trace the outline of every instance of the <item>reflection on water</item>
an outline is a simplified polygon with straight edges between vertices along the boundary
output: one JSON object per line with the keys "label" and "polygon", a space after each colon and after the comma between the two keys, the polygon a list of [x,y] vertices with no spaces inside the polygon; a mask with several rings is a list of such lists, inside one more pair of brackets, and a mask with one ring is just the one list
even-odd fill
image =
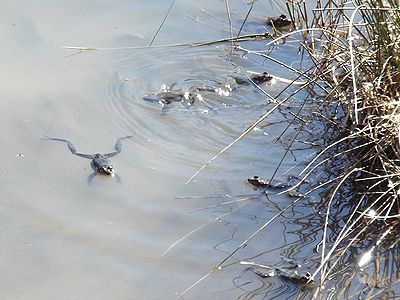
{"label": "reflection on water", "polygon": [[[243,76],[243,71],[266,72],[286,77],[279,65],[234,53],[224,44],[202,47],[107,51],[86,51],[76,54],[59,46],[119,47],[148,45],[166,10],[164,1],[111,1],[94,0],[72,3],[68,1],[42,1],[38,4],[5,0],[1,13],[0,35],[6,43],[0,48],[1,64],[1,154],[1,253],[3,274],[0,285],[3,297],[17,299],[133,299],[174,298],[198,280],[277,213],[294,201],[287,196],[253,191],[244,179],[257,175],[271,177],[282,156],[282,141],[277,139],[286,127],[287,106],[278,113],[272,115],[247,138],[210,166],[189,185],[183,184],[201,165],[239,135],[272,106],[266,95],[251,85],[242,85],[227,93],[200,91],[201,97],[190,106],[174,103],[166,109],[157,104],[144,101],[143,97],[158,93],[163,85],[183,90],[195,87],[230,85],[233,76]],[[311,270],[317,266],[312,249],[320,238],[315,220],[311,216],[315,209],[315,199],[310,197],[273,222],[218,270],[185,294],[190,298],[202,299],[267,297],[286,299],[295,296],[308,297],[310,292],[274,278],[262,280],[247,272],[238,262],[245,258],[273,264],[282,254],[302,260]],[[178,1],[156,41],[158,45],[226,37],[225,9],[222,2]],[[123,153],[112,160],[121,180],[120,184],[104,176],[97,176],[89,186],[85,180],[91,169],[87,161],[73,157],[66,146],[41,140],[43,134],[73,140],[75,146],[84,153],[105,153],[113,147],[116,138],[135,133],[132,139],[124,140]],[[298,47],[289,43],[277,46],[276,59],[293,61]],[[288,171],[306,153],[300,152],[283,162],[281,170]],[[284,6],[257,3],[260,11],[271,11],[278,15]],[[262,86],[268,94],[275,95],[286,86],[279,83]],[[248,7],[241,2],[230,4],[238,19]],[[215,17],[203,13],[202,9],[213,12]],[[302,94],[290,104],[295,107]],[[260,48],[266,43],[258,41]],[[293,219],[294,214],[304,216]]]}

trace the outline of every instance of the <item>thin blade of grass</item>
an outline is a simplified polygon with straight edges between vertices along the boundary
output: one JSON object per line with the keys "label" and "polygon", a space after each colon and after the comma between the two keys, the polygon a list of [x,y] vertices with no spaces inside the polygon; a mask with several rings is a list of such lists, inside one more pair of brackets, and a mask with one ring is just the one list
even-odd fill
{"label": "thin blade of grass", "polygon": [[175,0],[173,0],[170,5],[159,27],[153,37],[150,43],[148,48],[151,48],[156,38],[164,24],[173,6],[175,2]]}

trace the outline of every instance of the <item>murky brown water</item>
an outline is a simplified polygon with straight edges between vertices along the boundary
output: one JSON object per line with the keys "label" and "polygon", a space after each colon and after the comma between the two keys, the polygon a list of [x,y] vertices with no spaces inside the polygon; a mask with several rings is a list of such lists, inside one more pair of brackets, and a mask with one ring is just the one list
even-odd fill
{"label": "murky brown water", "polygon": [[[265,197],[254,192],[244,181],[255,174],[270,177],[283,154],[282,144],[272,144],[286,126],[282,114],[272,115],[262,127],[215,162],[187,186],[186,181],[201,165],[234,139],[268,108],[264,96],[250,86],[241,87],[229,97],[210,96],[188,108],[178,103],[167,109],[142,100],[143,96],[158,92],[163,84],[178,83],[181,87],[225,81],[229,75],[237,73],[236,65],[254,71],[282,72],[279,65],[230,55],[225,44],[203,47],[84,52],[78,55],[60,46],[119,47],[148,45],[169,6],[165,1],[47,1],[34,2],[2,0],[0,37],[3,42],[0,51],[1,147],[1,202],[0,235],[1,299],[175,299],[278,211],[273,205],[265,205]],[[166,23],[156,40],[155,45],[224,38],[230,35],[222,22],[201,12],[202,8],[224,18],[224,1],[177,1]],[[263,283],[240,264],[228,265],[184,294],[190,299],[226,299],[262,295],[269,284],[276,284],[274,297],[285,299],[294,295],[310,296],[310,291],[304,291],[276,280]],[[234,256],[237,260],[254,258],[257,252],[260,260],[271,263],[278,261],[281,254],[296,256],[297,248],[282,248],[308,239],[298,232],[308,226],[283,219],[274,223]],[[112,152],[117,137],[135,133],[132,139],[123,141],[123,151],[112,160],[122,181],[119,185],[113,178],[96,177],[90,186],[86,180],[91,171],[90,161],[72,156],[65,144],[40,139],[44,135],[69,139],[83,153]],[[298,46],[288,43],[280,47],[277,58],[292,62]],[[280,14],[279,7],[259,3],[255,14]],[[231,198],[240,194],[250,195],[247,200],[194,212],[192,210],[246,197]],[[247,5],[239,1],[231,4],[232,12],[244,14]],[[283,207],[293,201],[285,196],[274,196],[273,200]],[[270,94],[283,88],[279,84],[265,88]],[[282,169],[287,170],[295,163],[292,158],[284,162]],[[187,234],[199,229],[166,252],[168,248]],[[297,258],[305,260],[313,249],[307,249]],[[212,28],[192,20],[198,16]]]}

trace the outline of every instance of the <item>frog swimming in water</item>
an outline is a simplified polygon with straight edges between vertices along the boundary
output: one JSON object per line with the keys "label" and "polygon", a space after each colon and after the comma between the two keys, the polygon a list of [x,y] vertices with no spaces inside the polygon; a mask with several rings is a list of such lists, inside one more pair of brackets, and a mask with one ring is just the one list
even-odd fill
{"label": "frog swimming in water", "polygon": [[287,182],[283,182],[276,180],[271,180],[263,179],[258,176],[253,176],[253,178],[248,178],[247,181],[249,183],[255,187],[257,188],[264,189],[284,189],[289,187],[291,185]]}
{"label": "frog swimming in water", "polygon": [[109,158],[113,157],[120,153],[122,149],[122,145],[121,141],[130,138],[134,135],[130,135],[118,138],[114,147],[115,151],[110,153],[103,154],[99,153],[91,154],[86,154],[78,152],[77,149],[69,140],[44,136],[45,139],[48,140],[58,141],[66,143],[68,147],[72,154],[87,159],[91,159],[91,166],[94,172],[88,176],[88,183],[90,184],[95,176],[100,174],[109,176],[116,177],[118,182],[120,181],[119,175],[115,173],[112,163]]}
{"label": "frog swimming in water", "polygon": [[313,280],[311,273],[301,270],[301,265],[291,259],[284,259],[284,263],[280,263],[279,265],[271,266],[263,265],[252,262],[248,262],[244,261],[240,262],[241,264],[254,266],[258,268],[261,268],[268,271],[262,271],[253,267],[248,268],[260,277],[265,278],[273,277],[277,276],[285,280],[287,280],[293,283],[303,285],[312,284]]}
{"label": "frog swimming in water", "polygon": [[287,19],[287,16],[283,14],[282,14],[279,16],[268,17],[266,20],[266,24],[270,26],[272,26],[276,28],[285,29],[287,30],[293,27],[293,21]]}

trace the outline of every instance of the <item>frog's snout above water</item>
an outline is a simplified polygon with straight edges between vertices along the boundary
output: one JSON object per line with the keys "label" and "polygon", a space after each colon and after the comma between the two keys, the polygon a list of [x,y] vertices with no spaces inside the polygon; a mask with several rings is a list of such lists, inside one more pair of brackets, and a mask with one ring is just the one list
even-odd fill
{"label": "frog's snout above water", "polygon": [[102,173],[108,175],[113,175],[114,172],[113,167],[109,166],[100,166],[98,170],[99,173]]}
{"label": "frog's snout above water", "polygon": [[101,154],[99,153],[98,153],[94,155],[92,162],[96,171],[97,172],[101,174],[108,175],[113,175],[114,173],[113,165],[112,165],[111,161]]}

